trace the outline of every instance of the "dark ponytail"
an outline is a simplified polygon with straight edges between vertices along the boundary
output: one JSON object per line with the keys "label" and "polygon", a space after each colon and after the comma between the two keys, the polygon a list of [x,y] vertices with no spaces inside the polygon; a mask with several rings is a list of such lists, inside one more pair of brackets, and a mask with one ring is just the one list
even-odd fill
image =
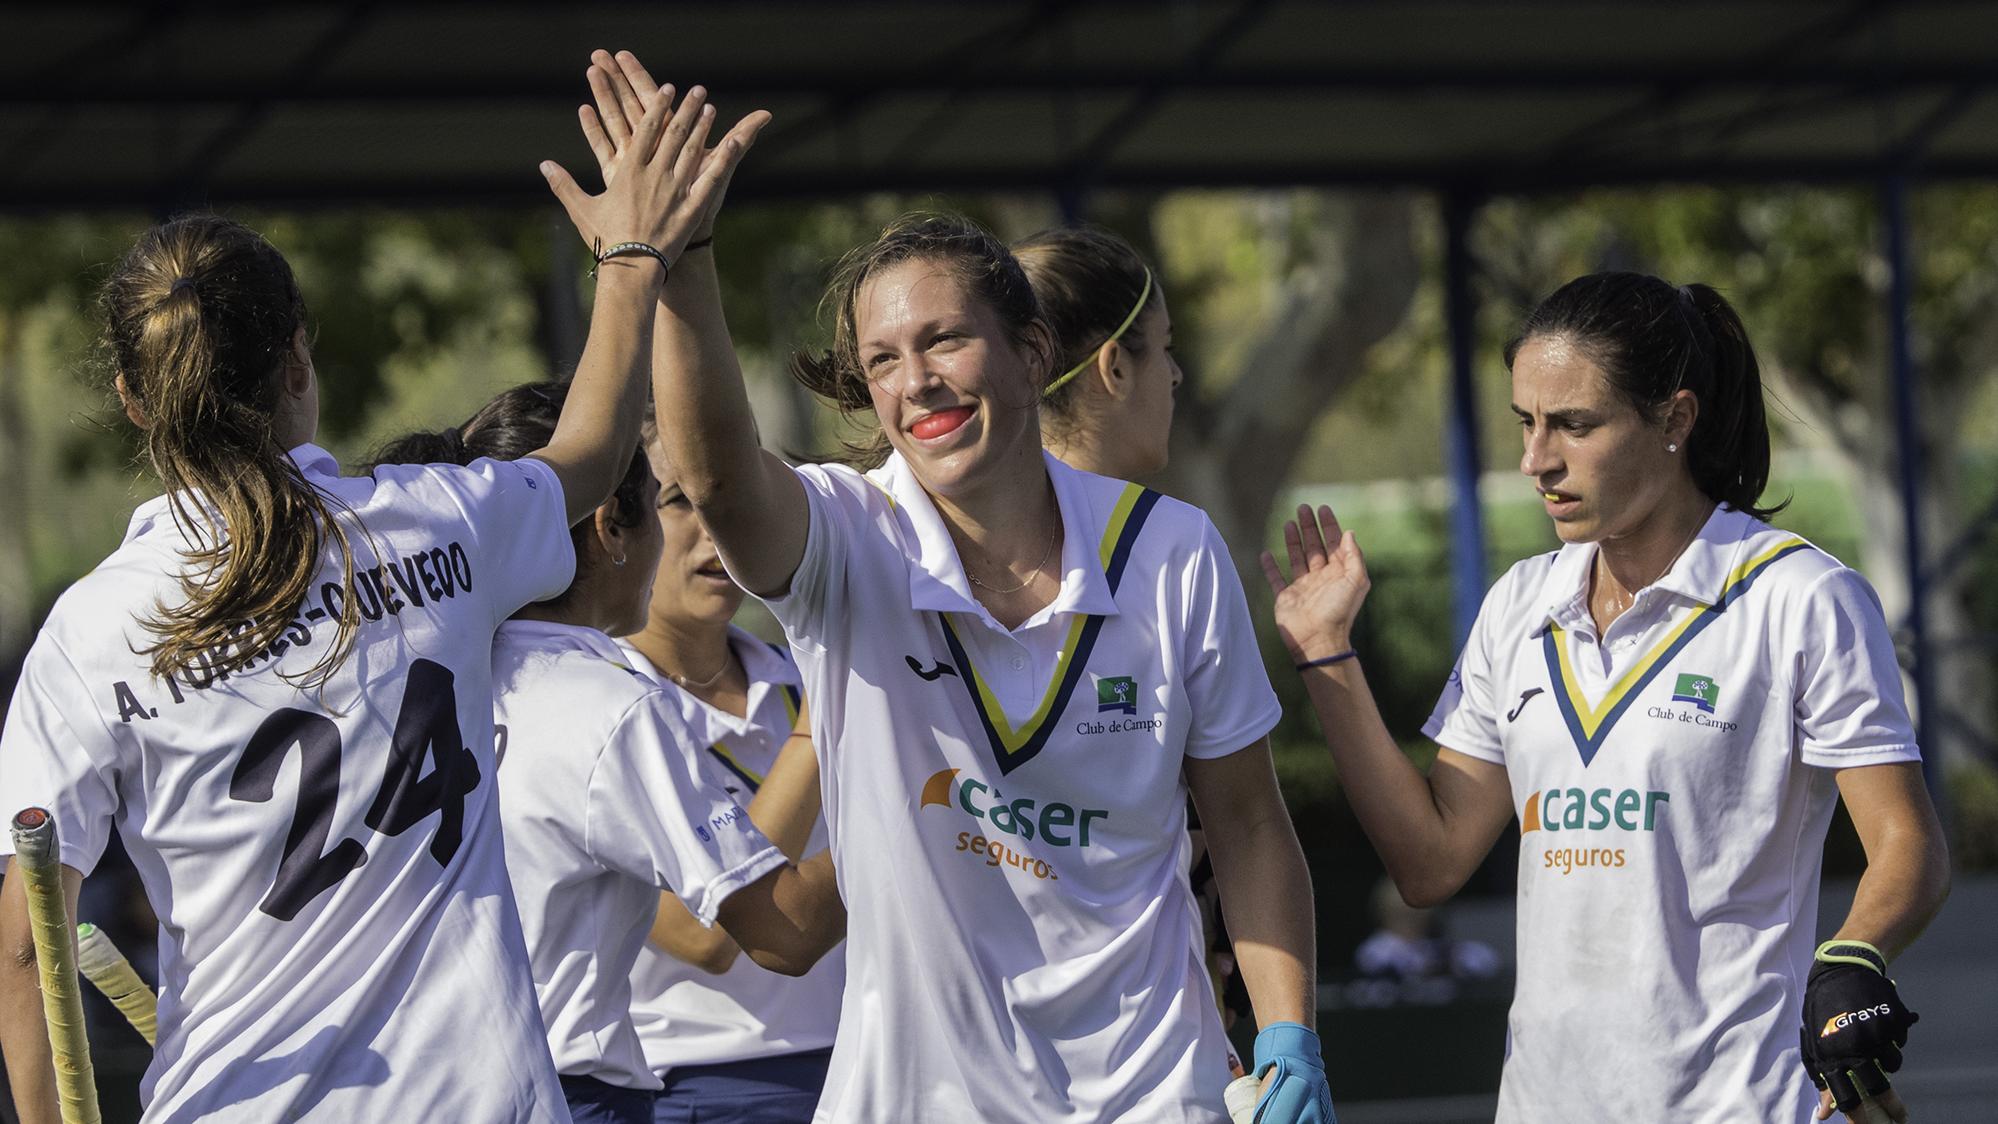
{"label": "dark ponytail", "polygon": [[1770,439],[1759,366],[1740,316],[1716,290],[1701,283],[1675,287],[1658,278],[1633,272],[1606,272],[1584,276],[1567,283],[1536,307],[1504,353],[1509,370],[1522,344],[1538,335],[1567,338],[1603,372],[1614,391],[1649,421],[1660,422],[1674,394],[1681,388],[1692,392],[1700,407],[1686,446],[1687,463],[1696,486],[1706,497],[1764,520],[1788,505],[1757,506],[1770,472]]}
{"label": "dark ponytail", "polygon": [[[252,229],[216,216],[194,214],[147,230],[110,275],[101,297],[107,344],[131,407],[144,419],[144,448],[169,497],[170,511],[189,539],[179,605],[163,604],[142,624],[157,640],[144,650],[154,674],[163,678],[199,665],[204,675],[233,672],[260,658],[287,627],[321,567],[321,551],[329,539],[336,548],[343,582],[352,584],[353,557],[347,533],[333,518],[334,502],[309,484],[281,441],[274,420],[297,331],[305,322],[305,304],[290,267],[276,249]],[[351,598],[341,612],[334,642],[302,679],[322,684],[351,649],[359,617]],[[224,531],[218,535],[190,510],[195,492],[220,514]]]}
{"label": "dark ponytail", "polygon": [[[461,426],[433,432],[416,432],[391,440],[376,449],[369,461],[372,467],[396,464],[468,464],[477,459],[516,460],[545,447],[554,433],[568,389],[567,383],[544,381],[515,386],[494,397]],[[611,521],[622,527],[635,527],[654,514],[644,506],[646,481],[651,477],[650,465],[642,448],[635,455],[612,495]],[[580,564],[591,527],[587,519],[571,529]]]}

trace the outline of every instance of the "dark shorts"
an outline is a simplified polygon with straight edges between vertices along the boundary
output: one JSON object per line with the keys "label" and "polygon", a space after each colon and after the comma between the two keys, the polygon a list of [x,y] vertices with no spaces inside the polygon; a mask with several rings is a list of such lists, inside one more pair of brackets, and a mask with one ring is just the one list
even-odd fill
{"label": "dark shorts", "polygon": [[653,1104],[657,1095],[654,1091],[618,1087],[590,1077],[561,1076],[561,1084],[574,1124],[650,1124]]}
{"label": "dark shorts", "polygon": [[665,1076],[665,1087],[652,1106],[653,1124],[809,1124],[826,1078],[831,1053],[830,1048],[733,1063],[677,1067]]}

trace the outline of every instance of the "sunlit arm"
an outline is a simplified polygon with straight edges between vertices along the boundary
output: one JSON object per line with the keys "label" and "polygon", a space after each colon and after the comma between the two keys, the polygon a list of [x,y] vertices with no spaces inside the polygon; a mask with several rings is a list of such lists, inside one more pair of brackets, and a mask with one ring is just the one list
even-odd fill
{"label": "sunlit arm", "polygon": [[[794,861],[800,859],[818,819],[819,805],[818,767],[809,732],[809,714],[801,710],[798,722],[747,809],[752,823]],[[661,950],[712,975],[729,971],[741,949],[722,926],[703,927],[675,894],[664,893],[649,938]]]}
{"label": "sunlit arm", "polygon": [[1505,769],[1443,747],[1427,776],[1410,761],[1386,729],[1357,659],[1301,673],[1340,775],[1342,789],[1405,901],[1415,907],[1434,907],[1454,895],[1483,861],[1513,815]]}
{"label": "sunlit arm", "polygon": [[1870,943],[1890,959],[1910,945],[1940,908],[1949,893],[1950,875],[1945,838],[1924,784],[1920,766],[1910,763],[1858,767],[1840,770],[1835,777],[1868,860],[1852,906],[1835,938]]}
{"label": "sunlit arm", "polygon": [[830,852],[822,852],[800,864],[787,865],[729,896],[721,905],[717,921],[755,963],[771,971],[794,976],[804,974],[845,936],[846,912],[838,893]]}
{"label": "sunlit arm", "polygon": [[1315,1028],[1315,919],[1310,874],[1275,777],[1266,738],[1240,751],[1217,759],[1188,759],[1184,765],[1187,784],[1199,813],[1240,975],[1249,993],[1259,1026],[1283,1020]]}
{"label": "sunlit arm", "polygon": [[674,893],[664,891],[661,895],[657,914],[648,936],[649,941],[660,950],[709,974],[721,975],[733,966],[741,949],[722,926],[703,926]]}
{"label": "sunlit arm", "polygon": [[787,856],[795,861],[801,859],[820,814],[819,768],[810,733],[809,709],[801,708],[795,725],[747,808],[751,822]]}
{"label": "sunlit arm", "polygon": [[680,486],[700,515],[733,577],[752,594],[770,596],[785,592],[804,554],[809,513],[803,486],[788,465],[760,447],[746,390],[722,309],[713,253],[704,249],[686,255],[672,273],[662,293],[654,336],[653,383],[661,445],[679,474]]}

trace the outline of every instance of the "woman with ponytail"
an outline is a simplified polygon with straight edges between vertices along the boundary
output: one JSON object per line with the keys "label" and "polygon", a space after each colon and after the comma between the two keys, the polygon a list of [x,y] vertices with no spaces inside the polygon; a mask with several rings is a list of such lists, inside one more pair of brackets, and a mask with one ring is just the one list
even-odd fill
{"label": "woman with ponytail", "polygon": [[[1891,636],[1872,588],[1829,554],[1766,522],[1770,441],[1758,364],[1741,321],[1717,291],[1632,273],[1602,273],[1571,281],[1538,306],[1505,353],[1524,444],[1522,465],[1564,546],[1514,565],[1490,592],[1424,733],[1440,747],[1427,776],[1411,764],[1382,724],[1350,640],[1369,582],[1358,543],[1323,506],[1285,526],[1291,579],[1265,554],[1280,630],[1305,679],[1351,802],[1409,905],[1434,906],[1458,891],[1515,816],[1520,823],[1518,973],[1498,1120],[1539,1122],[1656,1119],[1804,1121],[1842,1111],[1858,1122],[1906,1119],[1890,1081],[1914,1019],[1887,977],[1886,962],[1913,940],[1947,894],[1947,854],[1922,778]],[[1823,839],[1841,797],[1867,850],[1867,868],[1846,921],[1820,946],[1815,931]]]}
{"label": "woman with ponytail", "polygon": [[[1042,440],[1048,451],[1073,468],[1119,479],[1142,480],[1159,474],[1167,466],[1176,390],[1185,377],[1172,350],[1172,319],[1158,272],[1121,236],[1096,227],[1063,227],[1043,231],[1016,242],[1012,248],[1032,286],[1056,345],[1058,374],[1044,388],[1041,405]],[[1206,963],[1225,1029],[1250,1014],[1247,996],[1233,970],[1234,956],[1221,913],[1219,889],[1196,809],[1188,806],[1191,881],[1202,919]]]}
{"label": "woman with ponytail", "polygon": [[[116,828],[161,922],[158,1045],[140,1093],[148,1121],[568,1120],[541,1028],[499,835],[490,681],[494,629],[522,606],[564,591],[576,566],[567,527],[593,513],[627,470],[637,438],[653,309],[667,273],[762,121],[759,115],[711,154],[702,143],[710,119],[698,94],[645,116],[629,167],[602,195],[587,196],[554,164],[542,168],[580,230],[604,238],[590,339],[558,424],[519,461],[386,465],[351,478],[314,442],[320,405],[303,297],[283,255],[250,228],[212,216],[181,217],[145,232],[112,273],[102,302],[118,393],[167,492],[135,512],[124,544],[57,602],[26,660],[0,739],[0,810],[39,806],[54,813],[70,904]],[[22,1121],[55,1122],[54,1082],[20,879],[9,877],[0,893],[0,1039]]]}
{"label": "woman with ponytail", "polygon": [[1120,479],[1148,479],[1167,465],[1175,393],[1184,376],[1172,351],[1172,322],[1160,277],[1127,241],[1105,230],[1087,226],[1047,230],[1019,241],[1011,248],[1027,275],[1055,343],[1056,372],[1042,393],[1041,432],[1046,449],[1073,467]]}

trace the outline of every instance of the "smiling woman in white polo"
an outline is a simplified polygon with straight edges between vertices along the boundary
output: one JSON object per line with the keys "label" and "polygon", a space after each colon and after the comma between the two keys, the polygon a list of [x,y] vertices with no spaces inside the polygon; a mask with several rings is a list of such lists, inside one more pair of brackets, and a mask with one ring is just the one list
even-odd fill
{"label": "smiling woman in white polo", "polygon": [[790,467],[758,450],[709,275],[676,271],[660,322],[655,379],[661,441],[735,580],[768,601],[789,637],[812,707],[832,849],[849,912],[848,983],[819,1121],[1222,1122],[1229,1053],[1203,970],[1200,925],[1187,879],[1186,794],[1200,804],[1247,986],[1266,1029],[1272,1122],[1330,1119],[1311,1019],[1312,924],[1308,875],[1273,776],[1265,736],[1278,717],[1238,580],[1211,524],[1199,510],[1131,484],[1073,470],[1042,452],[1036,406],[1052,354],[1026,275],[1001,242],[963,219],[915,215],[846,259],[828,302],[838,316],[834,351],[799,363],[800,377],[850,412],[871,411],[885,438],[881,468]]}
{"label": "smiling woman in white polo", "polygon": [[[1265,555],[1282,632],[1301,666],[1353,806],[1410,904],[1436,904],[1457,892],[1514,816],[1520,821],[1518,978],[1499,1113],[1500,1121],[1706,1120],[1807,1121],[1818,1104],[1812,1080],[1829,1084],[1824,1108],[1902,1117],[1888,1083],[1912,1019],[1884,975],[1884,960],[1912,940],[1946,893],[1947,863],[1903,699],[1891,640],[1870,586],[1828,554],[1762,519],[1770,450],[1758,369],[1740,320],[1716,291],[1629,273],[1586,276],[1557,291],[1534,312],[1507,357],[1526,449],[1522,462],[1566,546],[1515,565],[1490,592],[1425,733],[1442,748],[1425,778],[1388,737],[1350,647],[1351,626],[1369,584],[1357,543],[1323,507],[1286,527],[1294,583]],[[1845,925],[1812,957],[1822,841],[1841,795],[1867,849],[1868,867]]]}

